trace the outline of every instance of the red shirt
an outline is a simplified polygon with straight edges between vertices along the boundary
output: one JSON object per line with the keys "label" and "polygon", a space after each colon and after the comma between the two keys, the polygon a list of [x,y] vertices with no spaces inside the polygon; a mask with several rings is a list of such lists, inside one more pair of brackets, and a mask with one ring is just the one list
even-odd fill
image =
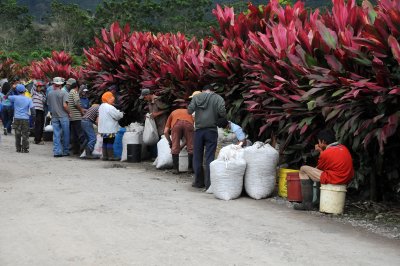
{"label": "red shirt", "polygon": [[344,145],[339,144],[337,145],[331,146],[322,152],[321,152],[318,163],[317,168],[323,171],[321,175],[320,180],[321,184],[348,184],[352,178],[354,174],[352,159],[351,155],[349,151]]}

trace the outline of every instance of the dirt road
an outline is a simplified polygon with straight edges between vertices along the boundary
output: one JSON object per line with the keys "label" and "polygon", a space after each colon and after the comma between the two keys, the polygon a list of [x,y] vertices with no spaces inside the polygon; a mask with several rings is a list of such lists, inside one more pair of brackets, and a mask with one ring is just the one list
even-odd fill
{"label": "dirt road", "polygon": [[150,163],[135,164],[80,160],[72,157],[52,158],[51,143],[41,146],[31,144],[30,154],[15,153],[12,136],[2,136],[0,147],[0,265],[223,265],[400,265],[400,241],[387,239],[347,225],[340,224],[324,217],[317,217],[263,200],[257,201],[247,198],[227,202],[218,200],[210,195],[191,188],[189,175],[175,176],[165,171],[156,171]]}

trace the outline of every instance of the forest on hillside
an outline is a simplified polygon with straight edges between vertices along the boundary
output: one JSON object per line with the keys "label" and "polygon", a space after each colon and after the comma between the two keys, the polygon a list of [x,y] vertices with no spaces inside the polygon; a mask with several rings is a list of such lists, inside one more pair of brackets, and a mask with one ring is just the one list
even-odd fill
{"label": "forest on hillside", "polygon": [[[0,0],[0,15],[2,19],[0,26],[0,56],[11,58],[19,63],[26,64],[33,60],[49,56],[52,50],[63,50],[74,55],[76,63],[80,63],[79,59],[84,47],[89,47],[93,44],[95,36],[99,34],[101,29],[110,26],[114,21],[118,21],[122,24],[129,23],[133,30],[140,31],[182,33],[189,37],[203,38],[210,33],[209,29],[217,23],[212,11],[217,4],[231,6],[238,12],[246,10],[248,1],[228,0],[162,0],[67,0]],[[331,0],[305,0],[305,7],[312,8],[319,7],[323,10],[331,4]],[[281,4],[294,4],[294,0],[280,0]],[[268,0],[260,1],[252,1],[256,5],[267,4]]]}

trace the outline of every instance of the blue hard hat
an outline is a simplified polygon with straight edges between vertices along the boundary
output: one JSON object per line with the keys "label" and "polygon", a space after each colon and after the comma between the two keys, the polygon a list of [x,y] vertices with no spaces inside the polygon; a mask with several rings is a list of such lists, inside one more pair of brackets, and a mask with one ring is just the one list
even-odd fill
{"label": "blue hard hat", "polygon": [[26,89],[24,85],[22,84],[18,84],[16,87],[16,91],[20,93],[22,93],[26,91]]}

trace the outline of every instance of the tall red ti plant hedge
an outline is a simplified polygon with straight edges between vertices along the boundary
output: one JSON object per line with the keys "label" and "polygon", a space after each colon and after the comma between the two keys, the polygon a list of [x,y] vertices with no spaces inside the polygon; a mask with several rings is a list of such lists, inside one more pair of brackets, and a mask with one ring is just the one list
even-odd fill
{"label": "tall red ti plant hedge", "polygon": [[395,152],[399,142],[398,118],[399,114],[398,97],[399,75],[398,53],[399,49],[398,21],[399,15],[399,1],[380,1],[375,10],[367,0],[360,7],[353,1],[334,0],[332,11],[321,15],[317,12],[310,14],[305,13],[300,2],[291,7],[280,7],[275,0],[269,4],[274,12],[267,21],[266,31],[248,33],[252,42],[247,60],[242,63],[248,78],[245,83],[250,91],[247,102],[249,110],[266,122],[260,131],[261,135],[273,127],[284,140],[285,154],[292,155],[292,160],[284,160],[299,166],[305,157],[304,149],[311,141],[318,130],[323,127],[334,128],[339,139],[353,150],[357,173],[353,183],[355,187],[369,183],[372,198],[376,199],[380,191],[392,191],[391,195],[396,197],[400,191],[399,180],[399,164],[392,161],[398,161]]}
{"label": "tall red ti plant hedge", "polygon": [[[10,58],[0,58],[0,78],[7,78],[9,81],[13,79],[15,76],[24,77],[26,76],[25,72],[21,66],[13,60]],[[1,52],[0,55],[1,57]]]}
{"label": "tall red ti plant hedge", "polygon": [[78,79],[81,77],[80,71],[81,71],[80,67],[75,68],[72,66],[73,60],[71,56],[67,53],[63,51],[59,52],[53,50],[51,58],[45,58],[39,61],[33,61],[30,66],[30,74],[32,78],[37,79],[48,81],[52,80],[55,77],[63,77],[64,79],[73,78]]}
{"label": "tall red ti plant hedge", "polygon": [[195,38],[188,40],[183,34],[159,34],[155,35],[149,32],[130,32],[129,26],[121,28],[118,23],[113,23],[109,30],[103,29],[101,37],[95,39],[96,46],[92,47],[85,51],[87,61],[84,71],[85,79],[92,83],[99,96],[112,85],[116,85],[118,89],[118,99],[120,107],[129,115],[125,118],[129,121],[141,120],[143,111],[143,103],[138,100],[142,88],[149,88],[165,102],[170,105],[174,104],[176,99],[188,99],[192,92],[201,86],[205,69],[208,64],[206,60],[207,54],[206,48],[210,45],[208,39],[198,42]]}

